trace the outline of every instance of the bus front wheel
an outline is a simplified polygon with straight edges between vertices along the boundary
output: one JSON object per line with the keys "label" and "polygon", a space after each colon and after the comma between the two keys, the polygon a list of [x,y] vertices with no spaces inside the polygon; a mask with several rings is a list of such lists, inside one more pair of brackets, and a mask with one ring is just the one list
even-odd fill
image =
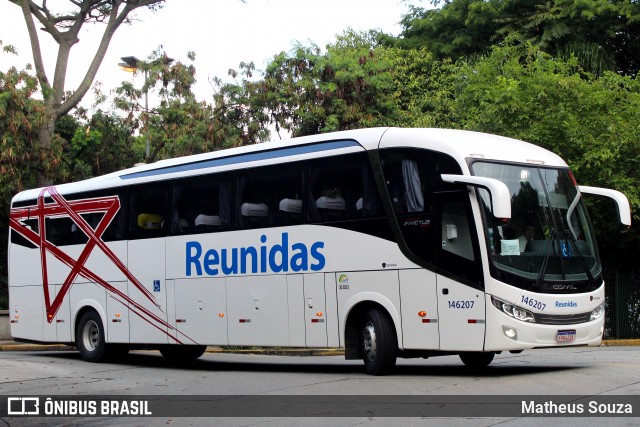
{"label": "bus front wheel", "polygon": [[490,352],[466,352],[464,353],[460,353],[459,356],[462,361],[467,367],[476,369],[483,368],[487,367],[492,361],[496,353]]}
{"label": "bus front wheel", "polygon": [[371,308],[366,312],[361,333],[361,349],[365,367],[367,373],[371,375],[384,375],[390,373],[396,365],[397,346],[397,342],[395,330],[392,323],[386,315],[375,308]]}
{"label": "bus front wheel", "polygon": [[95,311],[86,311],[81,317],[78,323],[78,327],[76,333],[76,344],[81,356],[84,361],[97,363],[105,360],[107,353],[107,348],[105,332],[101,318]]}

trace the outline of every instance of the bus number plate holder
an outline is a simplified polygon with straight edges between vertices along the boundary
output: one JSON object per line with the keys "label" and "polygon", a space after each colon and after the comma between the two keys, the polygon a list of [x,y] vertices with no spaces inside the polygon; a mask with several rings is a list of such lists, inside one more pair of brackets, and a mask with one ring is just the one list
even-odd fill
{"label": "bus number plate holder", "polygon": [[576,335],[576,330],[574,329],[572,330],[558,330],[557,335],[557,341],[560,342],[570,342],[575,341]]}

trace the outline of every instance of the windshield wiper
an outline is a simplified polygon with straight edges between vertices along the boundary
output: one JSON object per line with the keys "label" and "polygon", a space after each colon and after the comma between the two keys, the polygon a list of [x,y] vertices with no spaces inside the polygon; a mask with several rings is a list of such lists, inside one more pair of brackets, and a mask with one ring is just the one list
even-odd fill
{"label": "windshield wiper", "polygon": [[544,253],[544,257],[542,261],[541,267],[536,280],[535,287],[539,288],[544,278],[549,258],[550,255],[549,244],[553,245],[555,237],[556,232],[555,228],[551,228],[551,231],[549,236],[549,240],[545,240]]}
{"label": "windshield wiper", "polygon": [[565,236],[566,234],[565,240],[568,240],[573,247],[587,276],[589,282],[592,287],[596,286],[595,285],[595,280],[584,258],[580,252],[578,248],[577,242],[571,231],[565,229]]}

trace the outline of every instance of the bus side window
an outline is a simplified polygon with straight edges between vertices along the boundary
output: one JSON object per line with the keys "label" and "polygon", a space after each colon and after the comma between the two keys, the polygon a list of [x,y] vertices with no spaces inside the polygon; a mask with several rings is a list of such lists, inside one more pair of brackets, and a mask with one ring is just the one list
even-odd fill
{"label": "bus side window", "polygon": [[130,238],[134,239],[139,238],[163,237],[165,233],[167,222],[167,188],[163,185],[142,185],[130,188],[129,199],[130,206],[129,227]]}
{"label": "bus side window", "polygon": [[303,183],[303,162],[267,166],[239,172],[236,183],[236,216],[239,228],[252,228],[270,226],[294,225],[302,222],[303,201],[302,197]]}
{"label": "bus side window", "polygon": [[[30,241],[15,230],[10,229],[10,235],[11,243],[14,244],[30,248],[36,248],[37,246]],[[38,222],[37,218],[32,218],[26,219],[26,218],[19,221],[22,227],[29,229],[38,234]],[[37,204],[34,200],[33,205]]]}
{"label": "bus side window", "polygon": [[[86,233],[81,228],[82,224],[78,225],[70,216],[46,217],[45,224],[46,237],[48,241],[57,246],[62,246],[82,244],[86,244],[89,240]],[[122,207],[109,222],[108,226],[98,237],[105,242],[120,240],[124,238],[124,218]],[[124,203],[122,195],[112,191],[100,191],[72,194],[65,196],[68,202],[79,200],[88,200],[105,197],[112,198],[117,195],[122,206]],[[105,218],[106,212],[102,211],[98,212],[84,212],[80,214],[84,222],[92,230],[96,231]]]}
{"label": "bus side window", "polygon": [[231,175],[227,174],[219,174],[215,175],[207,175],[175,181],[172,191],[172,203],[169,233],[173,235],[212,232],[226,230],[229,226],[231,199],[232,195],[231,188],[232,184]]}
{"label": "bus side window", "polygon": [[378,193],[366,154],[359,153],[346,156],[322,158],[309,163],[308,191],[307,200],[309,204],[308,221],[313,222],[327,222],[354,219],[360,217],[371,217],[380,214],[381,210]]}
{"label": "bus side window", "polygon": [[46,218],[45,223],[46,239],[55,246],[61,246],[86,243],[88,239],[84,233],[80,230],[70,217],[61,217],[59,218]]}
{"label": "bus side window", "polygon": [[450,184],[451,190],[433,194],[436,199],[438,222],[438,229],[440,237],[437,247],[436,256],[436,263],[438,267],[455,277],[467,280],[472,286],[481,289],[482,285],[482,272],[480,263],[476,262],[479,258],[479,248],[477,240],[477,233],[474,226],[468,190],[463,186],[455,186]]}
{"label": "bus side window", "polygon": [[446,251],[474,262],[473,237],[470,232],[464,201],[448,201],[442,203],[441,209],[442,213],[441,234],[442,232],[442,250]]}

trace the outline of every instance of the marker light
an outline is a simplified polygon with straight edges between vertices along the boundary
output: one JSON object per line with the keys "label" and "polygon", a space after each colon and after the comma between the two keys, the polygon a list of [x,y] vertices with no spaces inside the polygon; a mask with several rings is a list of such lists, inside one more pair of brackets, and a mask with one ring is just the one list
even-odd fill
{"label": "marker light", "polygon": [[321,317],[323,316],[323,312],[320,311],[316,313],[316,316]]}
{"label": "marker light", "polygon": [[594,309],[591,313],[590,317],[590,321],[595,320],[603,316],[605,310],[604,307],[604,303],[602,303]]}
{"label": "marker light", "polygon": [[418,314],[419,317],[425,317],[427,314],[427,312],[425,311],[419,311]]}
{"label": "marker light", "polygon": [[220,313],[217,315],[221,318],[225,317],[225,314],[224,313]]}
{"label": "marker light", "polygon": [[531,312],[515,305],[506,302],[496,298],[492,296],[492,302],[494,306],[508,315],[518,320],[526,322],[530,322],[535,323],[535,318]]}

